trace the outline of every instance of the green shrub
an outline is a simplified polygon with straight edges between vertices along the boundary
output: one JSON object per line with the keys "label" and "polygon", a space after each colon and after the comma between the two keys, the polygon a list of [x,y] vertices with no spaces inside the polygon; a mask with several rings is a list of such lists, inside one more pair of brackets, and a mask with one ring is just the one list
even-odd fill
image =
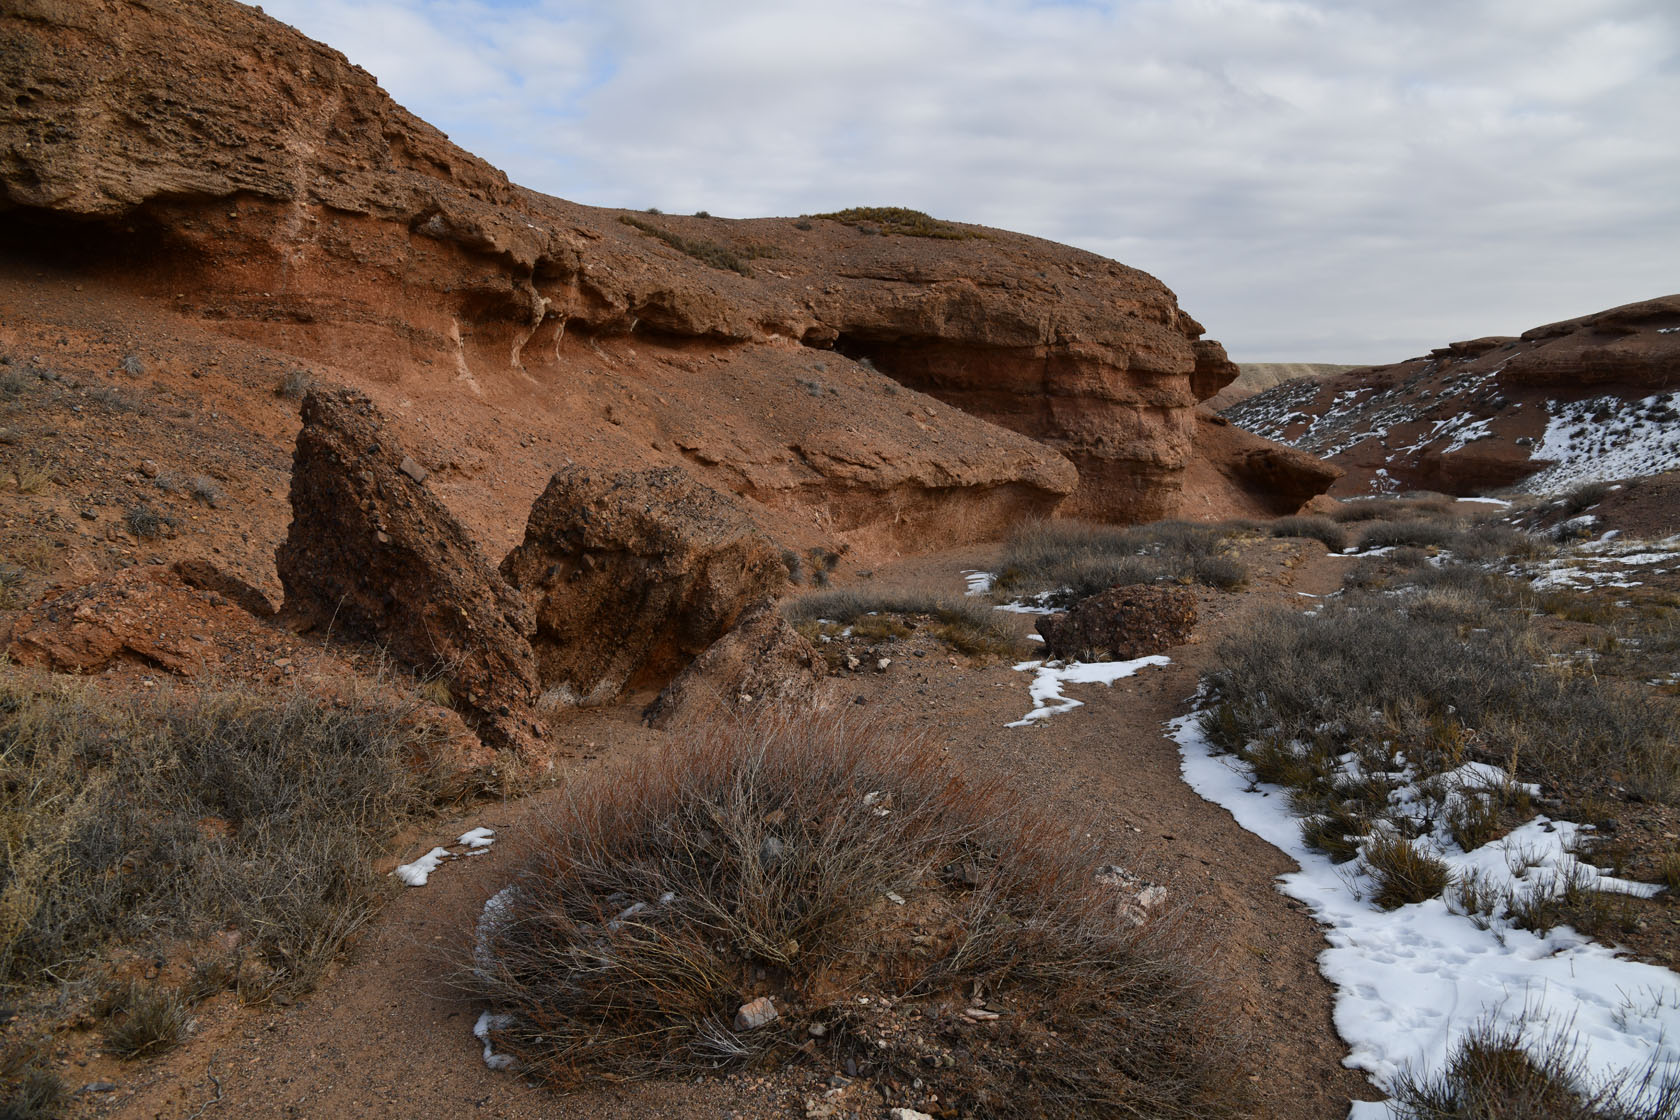
{"label": "green shrub", "polygon": [[835,212],[809,215],[813,218],[831,220],[856,227],[865,232],[953,240],[975,239],[983,236],[980,232],[935,219],[921,211],[900,207],[854,207]]}
{"label": "green shrub", "polygon": [[[773,246],[751,244],[735,246],[726,245],[701,238],[686,237],[658,225],[630,215],[620,215],[621,222],[661,241],[672,248],[717,269],[733,271],[744,276],[751,276],[752,272],[747,262],[754,259],[779,255]],[[649,213],[659,213],[650,209]]]}

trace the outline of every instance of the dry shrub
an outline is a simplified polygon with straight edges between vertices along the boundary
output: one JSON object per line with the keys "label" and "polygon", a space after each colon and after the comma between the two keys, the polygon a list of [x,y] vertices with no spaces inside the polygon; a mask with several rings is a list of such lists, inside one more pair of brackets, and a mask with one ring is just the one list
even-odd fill
{"label": "dry shrub", "polygon": [[1440,897],[1450,884],[1451,876],[1446,864],[1411,841],[1389,833],[1382,833],[1369,840],[1363,850],[1364,858],[1376,882],[1375,903],[1385,910]]}
{"label": "dry shrub", "polygon": [[65,977],[118,942],[162,953],[176,940],[235,925],[264,982],[249,995],[305,989],[375,909],[387,886],[372,866],[398,824],[433,804],[444,777],[422,768],[431,734],[411,710],[375,698],[330,704],[299,692],[276,695],[230,692],[107,700],[92,688],[8,670],[0,678],[0,988]]}
{"label": "dry shrub", "polygon": [[1327,517],[1298,515],[1279,518],[1265,528],[1270,536],[1280,538],[1302,538],[1319,540],[1333,552],[1339,552],[1346,548],[1350,538],[1347,530],[1339,523]]}
{"label": "dry shrub", "polygon": [[[472,971],[474,988],[511,1021],[492,1037],[532,1075],[565,1087],[595,1077],[678,1076],[798,1060],[801,1049],[856,1064],[880,1085],[916,1083],[965,1116],[1217,1117],[1233,1112],[1235,1035],[1208,988],[1206,960],[1171,917],[1128,922],[1117,911],[1120,894],[1094,877],[1100,860],[1077,833],[998,791],[961,785],[925,745],[899,737],[881,723],[774,716],[748,724],[716,724],[695,730],[636,773],[605,776],[578,788],[537,838],[534,858],[487,909]],[[780,1017],[755,1031],[734,1028],[737,1008],[768,995]],[[979,990],[1009,1010],[1002,1019],[979,1024],[964,1014]]]}
{"label": "dry shrub", "polygon": [[1567,1030],[1533,1044],[1526,1043],[1522,1024],[1500,1024],[1485,1018],[1455,1047],[1444,1069],[1430,1079],[1404,1074],[1395,1087],[1394,1109],[1399,1120],[1667,1120],[1680,1111],[1680,1083],[1674,1069],[1649,1066],[1595,1082],[1586,1077],[1582,1058]]}
{"label": "dry shrub", "polygon": [[1247,569],[1230,554],[1230,538],[1235,530],[1180,521],[1163,521],[1140,526],[1120,527],[1065,520],[1027,522],[1014,530],[1005,545],[996,586],[999,591],[1011,595],[1056,592],[1063,601],[1078,600],[1119,585],[1168,581],[1200,584],[1227,590],[1241,586],[1247,579]]}
{"label": "dry shrub", "polygon": [[929,633],[966,655],[1009,657],[1021,652],[1023,641],[1010,620],[992,609],[989,603],[964,596],[951,596],[933,590],[912,588],[904,590],[847,589],[821,590],[796,597],[783,605],[783,613],[793,625],[807,627],[821,619],[852,626],[856,634],[874,640],[904,636],[912,631],[901,619],[927,619]]}
{"label": "dry shrub", "polygon": [[129,1059],[154,1056],[180,1044],[186,1036],[189,1011],[186,1001],[174,990],[136,982],[128,985],[115,997],[111,1009],[115,1017],[106,1031],[106,1048],[119,1057]]}

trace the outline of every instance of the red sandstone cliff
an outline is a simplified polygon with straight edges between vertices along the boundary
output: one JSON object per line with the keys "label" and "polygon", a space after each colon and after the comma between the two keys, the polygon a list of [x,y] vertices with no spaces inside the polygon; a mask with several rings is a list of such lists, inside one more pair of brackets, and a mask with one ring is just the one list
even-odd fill
{"label": "red sandstone cliff", "polygon": [[752,501],[764,525],[863,548],[948,543],[985,536],[1015,517],[1056,511],[1119,520],[1290,508],[1331,480],[1310,458],[1275,448],[1260,457],[1197,436],[1196,406],[1236,375],[1223,353],[1153,277],[1091,254],[1001,231],[961,227],[959,240],[882,234],[862,223],[634,215],[580,206],[525,190],[392,102],[365,71],[256,10],[220,0],[19,0],[0,17],[0,248],[18,269],[69,263],[90,283],[157,303],[173,318],[316,364],[324,375],[356,385],[397,417],[443,498],[492,553],[512,545],[528,504],[564,462],[612,468],[675,465]]}

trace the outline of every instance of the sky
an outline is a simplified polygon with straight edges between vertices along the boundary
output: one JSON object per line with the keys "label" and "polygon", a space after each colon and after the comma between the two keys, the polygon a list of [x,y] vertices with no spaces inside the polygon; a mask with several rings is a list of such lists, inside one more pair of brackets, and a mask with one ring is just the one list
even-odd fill
{"label": "sky", "polygon": [[530,188],[586,204],[757,218],[892,204],[1077,245],[1155,274],[1238,360],[1373,363],[1402,360],[1457,339],[1502,334],[1680,290],[1680,0],[691,0],[264,0],[264,10],[365,66],[399,102]]}

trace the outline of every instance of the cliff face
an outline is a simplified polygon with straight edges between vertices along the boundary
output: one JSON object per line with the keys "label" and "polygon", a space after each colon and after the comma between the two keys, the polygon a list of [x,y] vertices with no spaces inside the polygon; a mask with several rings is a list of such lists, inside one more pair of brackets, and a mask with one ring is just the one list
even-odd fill
{"label": "cliff face", "polygon": [[1535,328],[1517,337],[1492,336],[1450,344],[1403,363],[1353,370],[1323,381],[1295,380],[1244,401],[1222,413],[1240,427],[1322,457],[1347,471],[1335,491],[1348,494],[1416,487],[1469,496],[1513,485],[1545,493],[1590,480],[1647,476],[1680,467],[1680,295],[1669,295]]}
{"label": "cliff face", "polygon": [[[938,226],[939,237],[913,236],[861,220],[724,220],[594,210],[522,189],[393,102],[364,70],[256,10],[220,0],[18,0],[0,18],[0,196],[9,256],[71,261],[95,283],[117,285],[236,338],[325,365],[421,430],[409,434],[430,447],[442,497],[491,544],[511,545],[518,518],[496,518],[487,473],[523,507],[563,460],[604,467],[678,465],[805,528],[859,546],[951,543],[995,532],[1007,518],[1058,511],[1124,521],[1277,503],[1231,470],[1202,472],[1216,491],[1184,492],[1197,451],[1195,408],[1237,372],[1158,280],[1095,255],[1001,231]],[[1288,491],[1318,486],[1310,472],[1289,480]]]}

